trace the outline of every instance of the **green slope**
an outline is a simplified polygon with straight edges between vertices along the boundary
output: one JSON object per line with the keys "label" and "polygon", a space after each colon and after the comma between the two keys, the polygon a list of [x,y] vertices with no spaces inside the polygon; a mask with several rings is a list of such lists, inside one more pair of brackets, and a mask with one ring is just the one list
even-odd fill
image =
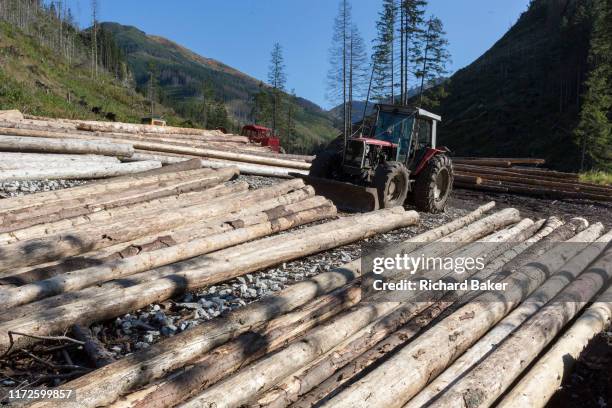
{"label": "green slope", "polygon": [[[139,122],[149,109],[145,100],[128,84],[121,83],[102,71],[95,80],[91,78],[89,66],[71,64],[52,50],[43,46],[33,38],[8,23],[0,21],[0,109],[18,109],[25,113],[54,117],[104,120],[104,114],[94,114],[91,109],[98,107],[105,113],[114,113],[118,121]],[[183,122],[169,108],[157,107],[171,123]]]}
{"label": "green slope", "polygon": [[[193,113],[201,109],[203,83],[209,83],[213,90],[215,97],[224,101],[234,122],[239,126],[252,121],[251,114],[253,96],[260,91],[262,82],[216,60],[203,57],[167,39],[147,34],[136,28],[115,23],[104,23],[102,26],[113,34],[115,40],[125,53],[131,70],[138,86],[144,91],[148,83],[150,68],[157,72],[157,81],[162,91],[162,102],[196,123],[198,118]],[[295,104],[295,134],[292,140],[282,140],[294,151],[309,151],[315,146],[329,140],[337,135],[332,123],[332,118],[318,106],[304,99],[285,96]]]}
{"label": "green slope", "polygon": [[546,158],[550,166],[560,169],[575,169],[579,166],[581,149],[575,142],[574,130],[577,125],[589,67],[587,59],[593,22],[591,0],[535,0],[509,31],[490,49],[470,65],[456,72],[445,86],[449,94],[435,110],[442,114],[443,122],[440,131],[440,140],[459,155],[510,156],[533,156]]}

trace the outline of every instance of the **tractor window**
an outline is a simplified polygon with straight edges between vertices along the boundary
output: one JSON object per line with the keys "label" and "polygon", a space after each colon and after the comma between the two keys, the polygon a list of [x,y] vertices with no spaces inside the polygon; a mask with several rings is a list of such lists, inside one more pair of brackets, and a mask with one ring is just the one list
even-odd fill
{"label": "tractor window", "polygon": [[406,127],[406,122],[411,122],[413,117],[408,117],[387,112],[380,112],[376,126],[375,135],[374,137],[379,140],[382,140],[397,144],[404,131],[403,127]]}
{"label": "tractor window", "polygon": [[432,144],[432,125],[431,121],[424,119],[418,119],[417,123],[418,127],[418,142],[419,148],[426,147],[430,147]]}

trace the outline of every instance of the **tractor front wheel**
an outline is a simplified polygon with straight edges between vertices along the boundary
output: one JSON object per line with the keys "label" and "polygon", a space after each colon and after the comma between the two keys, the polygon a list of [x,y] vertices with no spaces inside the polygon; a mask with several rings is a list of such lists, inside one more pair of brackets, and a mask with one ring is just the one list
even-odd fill
{"label": "tractor front wheel", "polygon": [[429,160],[426,166],[417,177],[414,186],[414,202],[416,207],[421,211],[433,213],[438,213],[443,212],[445,208],[452,189],[453,179],[453,172],[452,163],[449,157],[443,154],[438,154]]}
{"label": "tractor front wheel", "polygon": [[391,161],[381,164],[376,170],[374,180],[374,185],[378,192],[380,208],[388,208],[403,205],[408,193],[409,185],[409,174],[404,165],[398,162]]}

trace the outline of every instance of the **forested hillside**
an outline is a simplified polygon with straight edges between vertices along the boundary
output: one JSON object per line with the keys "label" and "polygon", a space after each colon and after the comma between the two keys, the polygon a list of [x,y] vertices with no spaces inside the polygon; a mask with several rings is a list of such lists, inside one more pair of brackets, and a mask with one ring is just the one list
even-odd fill
{"label": "forested hillside", "polygon": [[[90,33],[77,30],[68,9],[59,10],[54,6],[43,6],[39,0],[0,0],[0,109],[18,109],[25,113],[47,116],[74,118],[109,119],[137,122],[150,110],[149,102],[133,89],[133,82],[125,60],[110,36],[102,30],[97,30],[96,47],[92,47]],[[155,106],[172,124],[183,122],[171,110],[161,106]],[[95,48],[97,64],[92,63]]]}
{"label": "forested hillside", "polygon": [[584,167],[609,170],[612,165],[610,65],[611,46],[610,29],[612,25],[609,0],[534,0],[512,28],[490,49],[470,65],[456,72],[445,85],[448,96],[442,99],[438,111],[444,116],[440,132],[440,140],[458,154],[497,156],[533,156],[546,158],[550,166],[560,169],[579,169],[584,158]]}
{"label": "forested hillside", "polygon": [[[167,39],[147,34],[137,28],[113,23],[102,23],[101,28],[112,33],[115,40],[124,52],[138,87],[142,93],[153,92],[162,103],[173,108],[182,116],[189,119],[195,124],[211,127],[223,126],[237,130],[241,125],[252,122],[271,127],[270,101],[272,93],[268,85],[218,61],[203,57]],[[315,146],[329,140],[337,135],[337,130],[333,129],[331,117],[317,105],[296,96],[283,92],[282,104],[279,108],[277,129],[283,145],[291,152],[308,152]]]}

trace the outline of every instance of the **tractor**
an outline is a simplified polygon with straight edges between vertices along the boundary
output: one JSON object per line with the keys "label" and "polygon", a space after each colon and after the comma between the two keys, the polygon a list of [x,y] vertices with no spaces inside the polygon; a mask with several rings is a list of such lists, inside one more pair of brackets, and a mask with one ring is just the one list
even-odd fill
{"label": "tractor", "polygon": [[[348,137],[341,136],[336,139],[313,160],[308,181],[324,195],[328,195],[341,208],[352,208],[351,201],[359,201],[358,195],[364,192],[373,196],[374,208],[384,208],[412,204],[420,211],[435,213],[444,211],[453,183],[453,170],[451,161],[447,154],[449,151],[446,147],[436,148],[437,123],[441,121],[441,117],[420,108],[382,104],[376,104],[374,115],[362,121],[360,128],[355,134]],[[326,180],[335,181],[330,184]]]}

